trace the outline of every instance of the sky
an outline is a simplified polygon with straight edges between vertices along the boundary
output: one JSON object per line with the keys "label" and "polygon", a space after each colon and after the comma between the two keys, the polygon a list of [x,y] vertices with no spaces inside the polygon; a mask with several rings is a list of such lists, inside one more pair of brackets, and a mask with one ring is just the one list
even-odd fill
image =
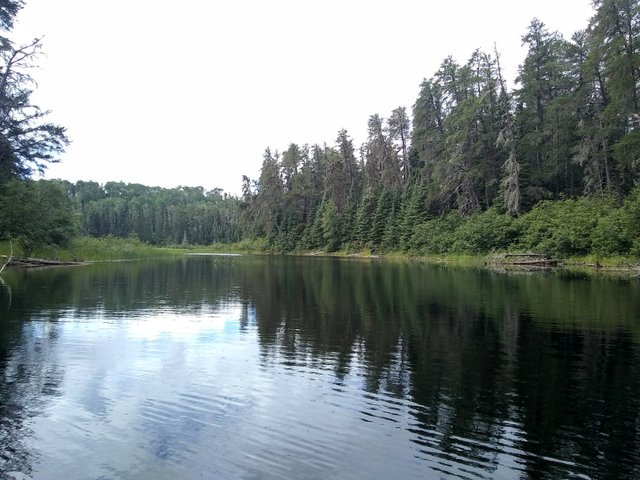
{"label": "sky", "polygon": [[10,38],[20,44],[42,35],[45,55],[31,73],[39,85],[32,98],[39,107],[53,111],[48,120],[65,126],[72,142],[57,164],[50,165],[44,177],[105,182],[113,180],[163,187],[201,186],[208,190],[218,187],[231,194],[239,194],[243,175],[257,179],[265,148],[282,151],[291,143],[333,144],[339,130],[346,127],[357,147],[365,141],[367,120],[375,112],[385,118],[399,105],[411,110],[423,79],[431,77],[449,54],[463,64],[477,47],[491,53],[495,41],[511,88],[518,68],[526,54],[520,40],[534,16],[569,39],[576,30],[585,28],[593,12],[590,0],[462,0],[454,1],[386,0],[182,0],[112,0],[108,2],[91,0],[27,0]]}

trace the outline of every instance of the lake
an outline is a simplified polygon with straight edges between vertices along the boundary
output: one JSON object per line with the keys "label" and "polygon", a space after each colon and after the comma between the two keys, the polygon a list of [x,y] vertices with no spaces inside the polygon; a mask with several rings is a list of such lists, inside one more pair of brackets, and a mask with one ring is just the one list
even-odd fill
{"label": "lake", "polygon": [[570,272],[513,273],[425,264],[419,261],[251,256],[189,256],[165,260],[120,262],[25,271],[5,270],[0,288],[0,479],[395,479],[640,478],[640,280],[587,276]]}

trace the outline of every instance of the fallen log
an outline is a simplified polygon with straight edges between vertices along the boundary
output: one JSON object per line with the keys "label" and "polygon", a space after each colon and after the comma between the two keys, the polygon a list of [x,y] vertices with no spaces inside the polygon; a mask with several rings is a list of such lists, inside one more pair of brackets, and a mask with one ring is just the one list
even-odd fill
{"label": "fallen log", "polygon": [[50,266],[61,266],[82,265],[87,262],[55,260],[42,259],[27,257],[7,257],[6,255],[2,255],[3,258],[9,258],[5,265],[8,264],[10,260],[12,267],[30,268]]}
{"label": "fallen log", "polygon": [[543,260],[535,260],[523,261],[503,262],[504,265],[527,266],[537,266],[554,267],[558,265],[558,260],[550,259],[545,259]]}
{"label": "fallen log", "polygon": [[497,255],[488,260],[489,265],[490,264],[505,266],[530,267],[540,267],[544,268],[557,267],[560,263],[557,259],[553,259],[544,254],[530,253],[526,253],[509,253]]}

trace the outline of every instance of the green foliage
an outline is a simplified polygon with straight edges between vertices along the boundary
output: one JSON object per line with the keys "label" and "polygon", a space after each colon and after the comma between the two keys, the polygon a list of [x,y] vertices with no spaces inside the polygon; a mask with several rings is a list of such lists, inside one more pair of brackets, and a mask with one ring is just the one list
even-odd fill
{"label": "green foliage", "polygon": [[467,217],[463,217],[455,211],[444,217],[430,220],[416,227],[412,240],[412,249],[425,253],[467,253],[478,254],[485,253],[495,250],[506,250],[517,237],[517,231],[512,218],[508,215],[500,214],[494,209]]}
{"label": "green foliage", "polygon": [[601,200],[591,200],[583,198],[558,201],[542,201],[530,211],[518,219],[516,223],[521,232],[519,244],[522,249],[550,254],[555,256],[584,255],[591,251],[592,243],[592,235],[598,224],[599,218],[606,215],[607,203]]}
{"label": "green foliage", "polygon": [[36,248],[48,245],[66,246],[77,232],[76,220],[71,207],[71,203],[67,196],[58,183],[49,181],[11,180],[0,185],[0,239],[15,241],[26,256],[30,256]]}
{"label": "green foliage", "polygon": [[356,216],[355,230],[355,234],[354,236],[358,246],[361,248],[367,247],[371,247],[370,242],[371,238],[372,222],[376,210],[377,202],[377,197],[375,192],[367,188],[360,202]]}
{"label": "green foliage", "polygon": [[[0,70],[2,74],[0,85],[0,181],[16,178],[28,178],[34,173],[43,172],[49,162],[56,161],[56,156],[62,152],[68,143],[64,127],[46,122],[48,112],[33,104],[31,97],[35,83],[29,74],[29,70],[36,66],[36,62],[41,53],[41,39],[35,39],[27,44],[17,47],[4,37],[0,37]],[[4,1],[0,7],[0,27],[9,28],[12,23],[13,17],[23,2]]]}
{"label": "green foliage", "polygon": [[262,237],[263,238],[247,238],[235,243],[215,243],[205,247],[191,247],[189,251],[198,252],[229,253],[256,254],[260,254],[269,253],[269,246],[266,238]]}
{"label": "green foliage", "polygon": [[640,225],[640,187],[619,208],[612,196],[594,199],[583,198],[541,202],[529,212],[516,219],[492,209],[467,217],[463,217],[454,212],[444,217],[430,220],[417,226],[411,241],[411,249],[423,253],[447,254],[451,253],[484,254],[493,251],[520,250],[544,253],[561,258],[569,256],[585,256],[591,253],[601,256],[638,255]]}
{"label": "green foliage", "polygon": [[596,225],[594,229],[591,233],[591,251],[596,254],[604,256],[629,253],[635,236],[631,233],[633,228],[629,217],[629,213],[621,208],[614,208],[601,213],[598,217]]}
{"label": "green foliage", "polygon": [[107,182],[103,187],[94,182],[78,182],[74,185],[69,185],[68,195],[72,198],[75,208],[82,216],[82,230],[84,234],[99,237],[112,235],[123,238],[135,233],[144,241],[156,245],[179,244],[184,241],[188,244],[206,245],[215,242],[237,242],[241,236],[241,203],[237,198],[225,196],[217,189],[207,192],[201,187],[181,187],[169,189],[117,182]]}
{"label": "green foliage", "polygon": [[494,250],[504,251],[508,249],[517,237],[518,233],[517,229],[511,216],[499,213],[494,207],[484,212],[469,217],[455,230],[455,239],[449,249],[453,252],[463,252],[477,254],[490,252]]}
{"label": "green foliage", "polygon": [[[623,137],[614,147],[615,156],[617,160],[625,169],[636,172],[640,170],[640,128],[636,128],[636,129]],[[640,127],[640,118],[638,118],[638,122]]]}
{"label": "green foliage", "polygon": [[[593,0],[594,14],[587,29],[566,40],[534,18],[522,38],[527,53],[518,71],[517,88],[509,92],[500,70],[498,51],[493,55],[476,49],[465,63],[447,56],[432,77],[423,81],[410,120],[404,107],[395,108],[387,119],[375,113],[367,119],[367,138],[358,153],[347,130],[339,130],[333,145],[288,145],[283,154],[266,148],[258,180],[243,177],[241,198],[226,195],[217,189],[207,193],[202,187],[159,188],[120,182],[60,182],[40,184],[0,183],[0,238],[13,238],[29,251],[46,243],[65,244],[72,234],[73,218],[81,219],[81,233],[95,237],[138,238],[149,245],[218,246],[260,241],[260,251],[283,252],[306,250],[390,251],[477,254],[513,248],[545,252],[554,255],[640,255],[640,193],[634,187],[640,178],[640,67],[639,1]],[[38,57],[39,41],[23,48],[25,62],[11,63],[13,46],[4,40],[0,45],[7,85],[0,98],[0,182],[41,170],[66,144],[63,128],[45,124],[40,113],[22,116],[30,91],[24,69]],[[6,0],[0,4],[0,28],[9,29],[22,1]],[[62,188],[73,207],[58,197]]]}
{"label": "green foliage", "polygon": [[392,210],[393,212],[394,203],[393,192],[387,188],[383,188],[380,194],[373,217],[373,220],[369,237],[369,243],[374,246],[381,246],[385,230],[387,224],[393,223]]}
{"label": "green foliage", "polygon": [[411,245],[411,240],[413,236],[415,227],[423,222],[426,218],[426,201],[428,193],[426,186],[421,183],[416,183],[408,187],[405,192],[404,199],[400,216],[398,223],[400,232],[398,232],[399,240],[399,247],[403,250],[409,249]]}
{"label": "green foliage", "polygon": [[126,238],[119,238],[112,236],[97,238],[86,236],[80,236],[73,239],[65,248],[53,250],[49,247],[41,248],[36,251],[37,255],[44,258],[53,257],[61,260],[84,261],[94,261],[148,258],[174,254],[181,254],[185,251],[167,248],[163,249],[157,247],[153,247],[134,236]]}
{"label": "green foliage", "polygon": [[[626,232],[630,239],[631,244],[629,253],[636,257],[640,257],[640,186],[637,186],[626,199],[623,206],[626,216],[623,218],[627,225]],[[622,254],[626,252],[618,252]]]}
{"label": "green foliage", "polygon": [[336,206],[332,200],[325,202],[321,211],[321,224],[322,236],[325,245],[328,252],[336,251],[339,247],[340,231],[340,221]]}
{"label": "green foliage", "polygon": [[410,248],[416,251],[426,253],[445,253],[449,252],[456,239],[455,231],[464,221],[463,217],[457,212],[452,212],[446,216],[430,220],[415,227],[415,231],[411,239]]}
{"label": "green foliage", "polygon": [[[404,108],[395,108],[387,120],[377,114],[369,116],[367,136],[357,163],[352,142],[344,130],[339,132],[334,146],[314,146],[305,157],[305,149],[291,144],[281,159],[267,151],[260,178],[255,212],[270,212],[257,221],[272,243],[282,250],[291,250],[290,231],[301,237],[296,247],[333,250],[337,248],[444,253],[482,253],[513,248],[548,252],[557,256],[594,254],[603,255],[627,254],[640,251],[637,215],[631,213],[633,202],[624,200],[640,177],[639,139],[640,57],[637,53],[640,36],[635,20],[640,12],[639,1],[594,0],[595,12],[586,30],[575,34],[569,42],[534,18],[522,38],[527,53],[518,71],[517,88],[509,92],[502,76],[498,57],[476,49],[464,64],[448,56],[431,78],[423,80],[410,123]],[[604,197],[610,191],[616,199]]]}
{"label": "green foliage", "polygon": [[399,248],[400,242],[400,234],[402,218],[401,213],[401,203],[402,199],[399,191],[395,191],[392,197],[392,204],[384,230],[381,246],[384,251],[391,251]]}

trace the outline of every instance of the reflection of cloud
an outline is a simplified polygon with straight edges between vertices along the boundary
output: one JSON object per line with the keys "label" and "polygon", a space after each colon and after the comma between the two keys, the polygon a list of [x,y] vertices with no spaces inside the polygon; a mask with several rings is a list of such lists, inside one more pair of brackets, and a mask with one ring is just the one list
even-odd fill
{"label": "reflection of cloud", "polygon": [[185,340],[205,336],[215,332],[219,333],[228,332],[231,328],[237,331],[242,309],[241,304],[231,304],[222,309],[213,310],[209,307],[203,306],[200,311],[178,312],[169,310],[158,313],[151,313],[147,316],[136,317],[134,321],[130,322],[127,328],[127,334],[133,339],[153,340],[162,337],[168,337]]}
{"label": "reflection of cloud", "polygon": [[239,388],[256,375],[258,349],[253,339],[242,334],[240,328],[241,305],[230,304],[218,309],[206,305],[197,310],[184,311],[177,309],[158,312],[145,311],[129,317],[101,315],[79,319],[70,314],[56,324],[38,321],[31,322],[35,326],[48,326],[56,331],[59,342],[49,344],[50,360],[67,366],[59,398],[49,399],[45,414],[33,419],[34,434],[25,450],[43,453],[34,469],[37,474],[78,479],[77,460],[89,451],[98,462],[83,462],[82,478],[152,478],[137,469],[157,462],[163,472],[174,472],[177,478],[185,472],[182,462],[199,451],[206,452],[222,431],[226,435],[247,415],[240,413],[250,405]]}

